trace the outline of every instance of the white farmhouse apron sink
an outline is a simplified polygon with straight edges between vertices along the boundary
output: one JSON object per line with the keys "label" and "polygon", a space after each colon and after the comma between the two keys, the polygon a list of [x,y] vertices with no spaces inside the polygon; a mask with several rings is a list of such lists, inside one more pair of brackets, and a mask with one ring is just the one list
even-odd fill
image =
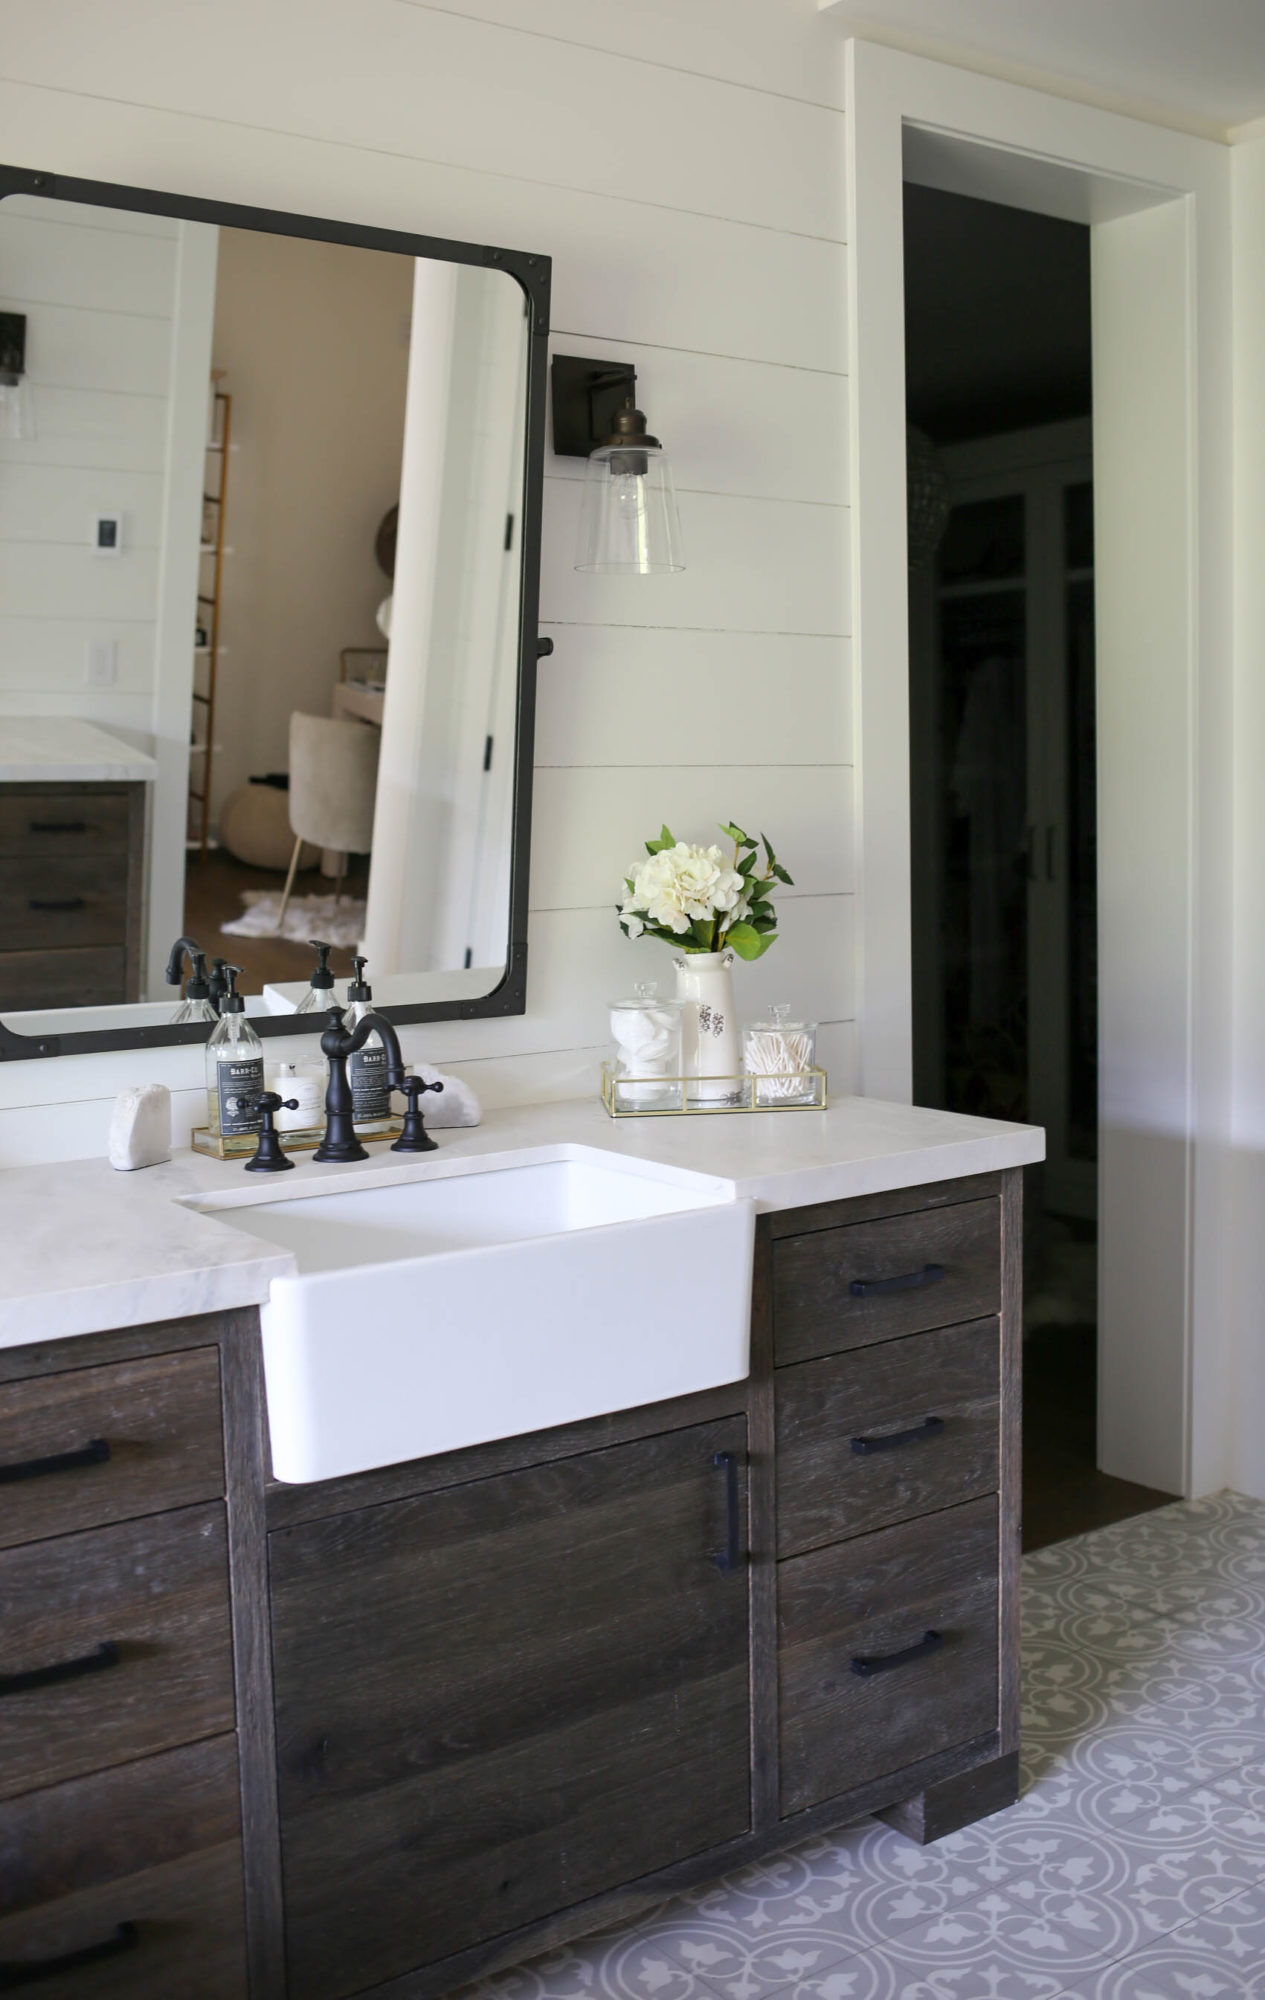
{"label": "white farmhouse apron sink", "polygon": [[281,1196],[275,1187],[241,1190],[198,1206],[295,1256],[297,1274],[274,1279],[260,1317],[274,1477],[290,1484],[327,1479],[629,1408],[743,1379],[748,1372],[754,1207],[714,1180],[560,1147],[548,1157],[478,1169],[430,1167],[417,1177],[323,1191],[306,1180]]}

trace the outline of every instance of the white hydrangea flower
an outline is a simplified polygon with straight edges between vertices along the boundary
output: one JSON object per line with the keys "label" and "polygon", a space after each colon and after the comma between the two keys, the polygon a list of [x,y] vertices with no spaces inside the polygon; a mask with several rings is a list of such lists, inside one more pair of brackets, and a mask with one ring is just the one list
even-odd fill
{"label": "white hydrangea flower", "polygon": [[720,847],[680,842],[649,857],[631,871],[632,890],[621,907],[621,922],[630,937],[638,936],[645,927],[642,917],[678,935],[686,934],[694,921],[711,921],[718,913],[749,914],[743,875],[728,865]]}

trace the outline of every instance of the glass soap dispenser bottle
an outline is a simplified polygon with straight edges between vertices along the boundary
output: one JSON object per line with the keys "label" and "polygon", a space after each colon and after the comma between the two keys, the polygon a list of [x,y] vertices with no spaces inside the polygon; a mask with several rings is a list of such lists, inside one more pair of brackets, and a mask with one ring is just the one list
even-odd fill
{"label": "glass soap dispenser bottle", "polygon": [[[390,1090],[387,1081],[387,1051],[375,1029],[369,1035],[363,1047],[352,1053],[348,1060],[348,1077],[353,1099],[353,1122],[358,1135],[385,1133],[393,1129]],[[366,1014],[372,1011],[372,989],[363,977],[367,959],[361,956],[352,959],[355,976],[348,986],[348,1008],[343,1018],[345,1027],[351,1032]]]}
{"label": "glass soap dispenser bottle", "polygon": [[191,952],[191,974],[185,986],[183,1001],[172,1018],[172,1025],[186,1025],[194,1023],[215,1024],[219,1018],[211,1002],[206,955],[200,951]]}
{"label": "glass soap dispenser bottle", "polygon": [[235,990],[241,968],[225,965],[220,1018],[206,1046],[209,1129],[223,1144],[259,1133],[264,1125],[258,1102],[264,1090],[264,1064],[262,1042],[246,1016],[244,999]]}
{"label": "glass soap dispenser bottle", "polygon": [[326,1012],[335,1002],[334,993],[335,979],[329,965],[329,957],[333,948],[331,944],[316,940],[309,940],[309,945],[317,954],[318,963],[311,975],[308,991],[296,1009],[297,1014],[308,1014],[314,1012]]}

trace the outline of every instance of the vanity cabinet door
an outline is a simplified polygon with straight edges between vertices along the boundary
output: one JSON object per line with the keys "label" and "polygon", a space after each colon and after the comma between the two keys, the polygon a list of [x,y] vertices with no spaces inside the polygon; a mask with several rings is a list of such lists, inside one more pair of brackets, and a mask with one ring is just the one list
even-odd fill
{"label": "vanity cabinet door", "polygon": [[[737,1417],[275,1532],[269,1551],[290,2000],[332,2000],[463,1950],[741,1834],[750,1826],[747,1571],[741,1558],[725,1568],[731,1503],[738,1551],[746,1549],[745,1420]],[[720,1454],[735,1453],[739,1476],[734,1489]]]}

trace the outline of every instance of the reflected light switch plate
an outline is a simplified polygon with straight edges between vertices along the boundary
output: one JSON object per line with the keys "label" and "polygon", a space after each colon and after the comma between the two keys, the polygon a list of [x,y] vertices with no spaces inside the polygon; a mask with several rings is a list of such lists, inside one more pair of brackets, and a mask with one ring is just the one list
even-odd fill
{"label": "reflected light switch plate", "polygon": [[115,685],[117,678],[117,641],[89,641],[86,646],[85,673],[86,685],[94,687],[107,687]]}

